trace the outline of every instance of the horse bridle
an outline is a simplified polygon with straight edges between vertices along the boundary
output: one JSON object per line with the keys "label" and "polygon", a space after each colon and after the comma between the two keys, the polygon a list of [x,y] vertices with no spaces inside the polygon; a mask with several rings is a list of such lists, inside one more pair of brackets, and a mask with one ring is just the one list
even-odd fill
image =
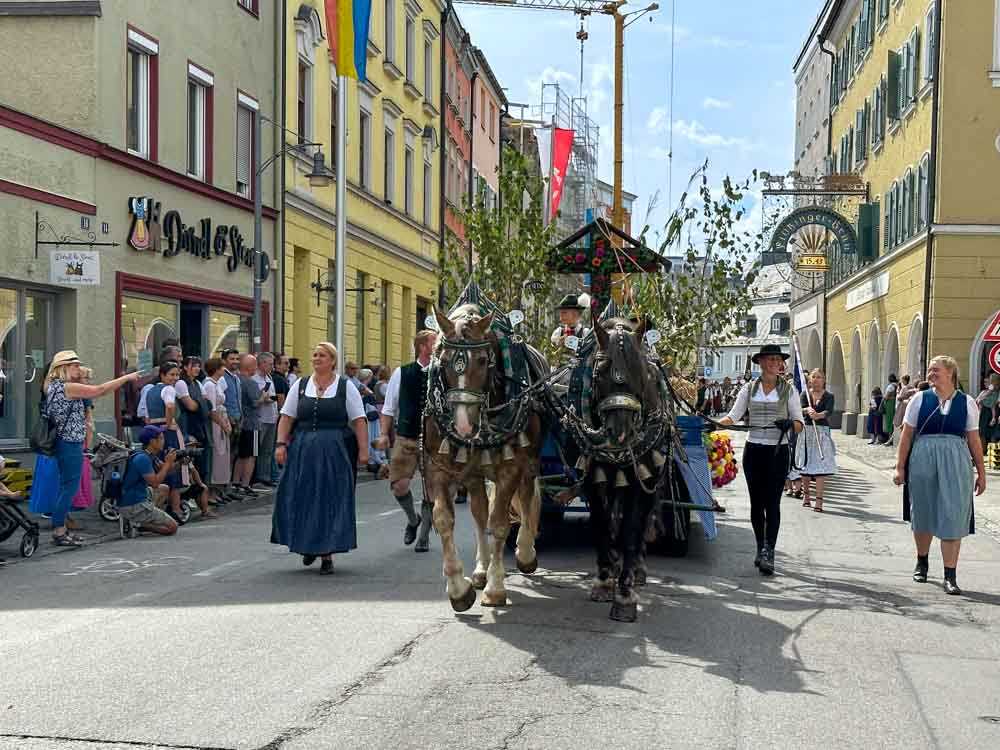
{"label": "horse bridle", "polygon": [[[457,352],[446,362],[446,368],[451,370],[457,375],[462,376],[468,368],[470,352],[482,349],[489,349],[488,373],[492,373],[495,366],[495,358],[491,341],[487,340],[471,342],[462,340],[455,341],[445,338],[439,342],[442,349]],[[446,403],[452,408],[459,405],[484,407],[488,405],[488,392],[479,392],[461,388],[447,388],[444,395]]]}
{"label": "horse bridle", "polygon": [[[601,400],[597,406],[598,413],[602,414],[611,410],[626,410],[634,412],[637,419],[641,419],[643,412],[642,402],[634,395],[627,393],[618,393],[609,396]],[[619,386],[627,383],[627,373],[615,365],[612,359],[611,381]],[[593,371],[592,382],[597,381],[597,369],[601,363],[612,358],[600,351],[595,357]],[[622,324],[615,324],[615,331],[618,335],[618,345],[620,350],[624,350],[626,330]]]}

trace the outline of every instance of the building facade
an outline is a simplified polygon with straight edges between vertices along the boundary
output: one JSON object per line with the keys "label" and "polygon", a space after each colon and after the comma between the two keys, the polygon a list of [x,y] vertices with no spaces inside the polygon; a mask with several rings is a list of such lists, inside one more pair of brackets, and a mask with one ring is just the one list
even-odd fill
{"label": "building facade", "polygon": [[336,122],[336,71],[331,59],[331,20],[335,15],[334,0],[305,0],[298,5],[290,4],[286,20],[287,125],[303,141],[320,143],[325,154],[334,155],[338,128],[347,128],[347,164],[334,164],[335,180],[330,187],[312,188],[305,176],[313,163],[303,154],[293,152],[285,159],[287,224],[284,261],[290,270],[284,285],[284,349],[304,359],[317,341],[333,339],[336,326],[335,179],[347,178],[346,233],[345,360],[394,366],[412,359],[412,338],[427,316],[437,295],[437,261],[440,238],[439,115],[440,76],[439,72],[441,4],[432,1],[424,7],[411,0],[389,0],[373,3],[368,42],[367,81],[360,83],[348,78],[348,122]]}
{"label": "building facade", "polygon": [[[100,382],[127,371],[151,368],[165,339],[179,339],[186,353],[209,356],[230,345],[247,351],[250,344],[255,250],[262,252],[263,346],[273,341],[272,300],[281,275],[273,260],[279,241],[280,188],[268,172],[257,178],[251,152],[253,114],[275,111],[281,102],[279,4],[177,0],[166,14],[154,0],[106,0],[74,3],[19,3],[7,8],[0,29],[0,63],[5,71],[0,116],[0,339],[2,399],[0,403],[0,446],[23,447],[35,416],[45,366],[57,349],[74,348]],[[95,402],[97,430],[113,433],[122,402],[106,397]],[[264,205],[262,245],[254,249],[253,192],[260,191]],[[275,131],[270,126],[261,131],[265,153],[275,147]],[[39,50],[51,51],[39,66]]]}
{"label": "building facade", "polygon": [[[602,180],[596,180],[597,204],[596,216],[604,218],[610,221],[613,217],[613,202],[614,194],[613,185]],[[622,229],[627,234],[632,235],[632,217],[634,205],[637,196],[623,189],[622,193],[623,207],[623,222]]]}
{"label": "building facade", "polygon": [[475,197],[483,200],[486,206],[495,208],[498,201],[501,151],[500,120],[507,107],[507,99],[483,51],[475,46],[472,50],[475,80],[472,89],[472,115],[471,119],[472,141],[472,162]]}
{"label": "building facade", "polygon": [[465,243],[465,232],[461,216],[470,193],[470,186],[472,147],[472,88],[475,66],[470,38],[461,23],[456,12],[452,10],[447,16],[444,38],[445,48],[444,80],[445,124],[444,153],[445,157],[444,174],[444,223],[447,231],[460,243]]}

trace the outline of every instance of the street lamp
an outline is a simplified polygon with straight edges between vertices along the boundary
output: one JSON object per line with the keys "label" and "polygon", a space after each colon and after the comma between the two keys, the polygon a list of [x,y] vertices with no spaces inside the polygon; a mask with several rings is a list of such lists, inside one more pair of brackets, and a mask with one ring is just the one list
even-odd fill
{"label": "street lamp", "polygon": [[334,174],[326,167],[320,143],[310,142],[285,143],[280,150],[265,161],[261,162],[262,138],[262,120],[277,126],[284,132],[299,138],[299,134],[282,127],[257,111],[255,115],[253,130],[253,163],[260,166],[255,168],[253,189],[254,197],[254,219],[253,312],[251,348],[256,352],[261,352],[262,324],[262,286],[263,268],[262,205],[261,174],[279,158],[290,152],[300,151],[306,148],[316,147],[316,151],[312,154],[312,168],[306,176],[311,187],[327,187],[330,183]]}

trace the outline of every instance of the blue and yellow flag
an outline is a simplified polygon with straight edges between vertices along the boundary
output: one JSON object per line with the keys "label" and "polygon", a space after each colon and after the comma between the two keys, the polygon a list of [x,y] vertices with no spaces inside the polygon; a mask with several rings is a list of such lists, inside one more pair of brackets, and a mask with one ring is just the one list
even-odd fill
{"label": "blue and yellow flag", "polygon": [[367,43],[369,29],[371,6],[371,0],[326,0],[326,12],[332,59],[339,75],[355,78],[360,81],[366,81]]}

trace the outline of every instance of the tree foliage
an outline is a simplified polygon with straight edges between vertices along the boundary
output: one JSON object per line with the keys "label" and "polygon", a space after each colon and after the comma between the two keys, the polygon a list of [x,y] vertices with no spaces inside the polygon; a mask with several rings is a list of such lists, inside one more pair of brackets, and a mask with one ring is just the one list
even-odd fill
{"label": "tree foliage", "polygon": [[544,225],[544,181],[530,169],[528,160],[514,148],[504,144],[502,152],[502,169],[499,173],[497,206],[487,205],[485,190],[480,190],[471,206],[466,201],[461,216],[466,235],[465,242],[449,232],[440,268],[446,301],[453,302],[470,278],[468,267],[469,241],[474,251],[473,275],[483,291],[504,310],[521,309],[527,317],[517,331],[529,342],[544,351],[547,347],[549,313],[554,305],[554,290],[557,279],[546,267],[547,257],[555,240],[555,222]]}
{"label": "tree foliage", "polygon": [[[748,314],[753,302],[752,288],[757,275],[757,260],[764,246],[764,233],[747,227],[745,199],[757,175],[738,183],[726,176],[719,190],[713,190],[708,181],[707,162],[694,175],[665,228],[665,238],[659,248],[659,253],[674,260],[673,273],[641,274],[632,277],[632,294],[637,310],[650,316],[662,334],[658,347],[661,355],[679,371],[686,371],[695,366],[699,349],[716,350]],[[649,230],[648,225],[641,234],[643,239]]]}

